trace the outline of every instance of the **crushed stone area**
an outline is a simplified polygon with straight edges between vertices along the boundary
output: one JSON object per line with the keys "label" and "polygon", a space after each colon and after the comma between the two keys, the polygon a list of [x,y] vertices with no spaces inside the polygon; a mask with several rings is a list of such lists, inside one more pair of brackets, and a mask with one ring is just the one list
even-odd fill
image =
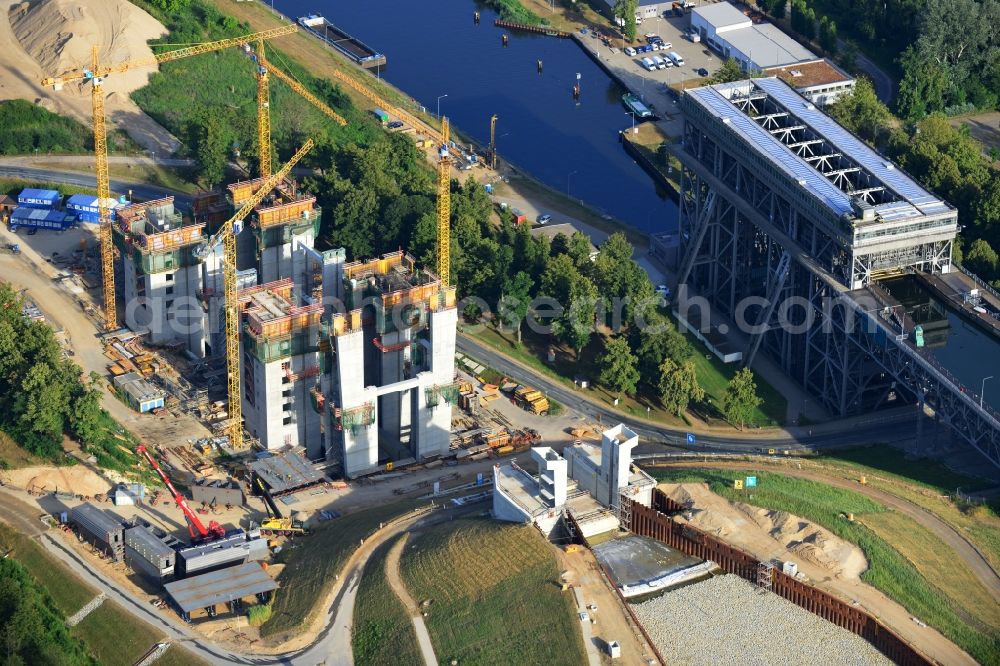
{"label": "crushed stone area", "polygon": [[880,666],[893,663],[861,638],[828,622],[772,593],[759,593],[751,583],[735,575],[723,575],[667,593],[655,599],[633,605],[633,609],[660,652],[670,665],[715,665],[730,664],[744,666],[755,664],[774,666],[819,663],[826,664]]}

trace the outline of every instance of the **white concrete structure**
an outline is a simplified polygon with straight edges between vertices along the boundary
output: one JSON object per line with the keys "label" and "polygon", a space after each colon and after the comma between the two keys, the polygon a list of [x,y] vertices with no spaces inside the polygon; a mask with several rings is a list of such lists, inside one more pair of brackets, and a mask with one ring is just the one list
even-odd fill
{"label": "white concrete structure", "polygon": [[567,461],[555,451],[548,447],[533,447],[531,451],[532,458],[538,465],[539,492],[542,499],[552,507],[558,507],[566,504],[567,494]]}
{"label": "white concrete structure", "polygon": [[535,447],[531,449],[532,459],[538,464],[538,476],[532,475],[513,462],[494,466],[493,514],[496,519],[511,522],[534,523],[546,537],[550,535],[562,518],[568,515],[586,538],[616,530],[619,525],[615,510],[620,494],[627,494],[637,502],[650,507],[655,480],[631,465],[631,452],[638,442],[638,436],[622,424],[602,433],[602,449],[581,443],[565,447],[562,457],[550,447]]}
{"label": "white concrete structure", "polygon": [[617,507],[619,503],[619,496],[624,493],[632,497],[634,501],[650,506],[655,481],[649,475],[631,465],[631,452],[638,443],[638,436],[622,423],[602,433],[601,449],[582,442],[565,448],[563,454],[568,462],[570,477],[576,481],[580,489],[590,493],[604,506]]}
{"label": "white concrete structure", "polygon": [[293,282],[290,278],[241,291],[240,299],[243,324],[241,340],[242,378],[242,407],[246,430],[268,450],[303,446],[310,458],[322,457],[321,415],[313,393],[318,388],[320,371],[319,359],[320,320],[323,307],[321,303],[298,305],[293,302]]}
{"label": "white concrete structure", "polygon": [[720,42],[719,36],[732,31],[750,28],[753,24],[751,19],[733,5],[727,2],[719,2],[712,4],[707,4],[694,8],[691,12],[691,28],[699,32],[703,41],[711,40],[715,42]]}
{"label": "white concrete structure", "polygon": [[811,62],[803,62],[792,65],[768,68],[763,73],[768,76],[776,76],[784,81],[801,95],[820,107],[830,104],[854,89],[856,80],[829,59],[818,59]]}
{"label": "white concrete structure", "polygon": [[322,391],[326,401],[324,434],[327,459],[341,463],[345,476],[352,477],[378,470],[382,461],[404,464],[444,455],[449,451],[452,405],[457,399],[454,366],[457,313],[454,287],[444,287],[435,274],[416,267],[412,258],[399,251],[372,261],[347,263],[341,266],[343,307],[329,315],[329,372],[324,377]]}

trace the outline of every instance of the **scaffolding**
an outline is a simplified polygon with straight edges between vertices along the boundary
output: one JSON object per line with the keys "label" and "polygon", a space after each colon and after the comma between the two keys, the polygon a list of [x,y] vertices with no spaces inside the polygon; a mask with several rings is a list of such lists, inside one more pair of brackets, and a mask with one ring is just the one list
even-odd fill
{"label": "scaffolding", "polygon": [[460,392],[460,384],[457,382],[448,384],[431,386],[425,389],[426,402],[428,407],[435,407],[443,400],[452,405],[457,405]]}
{"label": "scaffolding", "polygon": [[332,407],[336,430],[351,429],[353,432],[362,427],[369,427],[375,423],[375,406],[373,402],[367,402],[359,406],[350,408]]}
{"label": "scaffolding", "polygon": [[773,581],[772,576],[774,568],[773,564],[768,561],[762,561],[758,563],[756,581],[756,585],[758,592],[762,593],[771,592]]}

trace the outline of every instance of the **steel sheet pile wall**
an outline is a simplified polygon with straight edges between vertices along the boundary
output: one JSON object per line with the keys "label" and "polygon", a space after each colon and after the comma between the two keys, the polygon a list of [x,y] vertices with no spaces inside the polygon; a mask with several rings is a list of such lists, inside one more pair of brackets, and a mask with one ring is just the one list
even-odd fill
{"label": "steel sheet pile wall", "polygon": [[[772,592],[842,628],[849,630],[869,642],[887,657],[902,666],[930,665],[930,661],[912,646],[868,614],[821,590],[799,581],[775,569],[772,573]],[[631,523],[629,527],[633,533],[654,538],[686,554],[716,562],[726,572],[738,575],[752,582],[756,582],[759,560],[746,553],[688,525],[677,522],[665,514],[634,502],[622,495],[621,501],[630,503]],[[654,506],[666,508],[673,506],[684,509],[656,488],[654,492]]]}

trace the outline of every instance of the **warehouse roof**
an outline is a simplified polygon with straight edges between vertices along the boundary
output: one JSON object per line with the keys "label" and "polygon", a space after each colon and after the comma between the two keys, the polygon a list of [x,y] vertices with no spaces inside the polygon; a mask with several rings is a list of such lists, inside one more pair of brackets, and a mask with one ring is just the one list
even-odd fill
{"label": "warehouse roof", "polygon": [[142,403],[156,400],[164,397],[164,392],[154,387],[137,373],[130,372],[114,378],[114,382],[116,386],[126,393],[137,402]]}
{"label": "warehouse roof", "polygon": [[277,583],[255,563],[247,563],[169,583],[164,586],[167,593],[181,610],[188,613],[217,604],[224,603],[277,589]]}
{"label": "warehouse roof", "polygon": [[48,200],[62,198],[58,191],[47,189],[25,188],[20,193],[18,196],[19,199],[44,199]]}
{"label": "warehouse roof", "polygon": [[258,460],[250,463],[250,469],[266,483],[271,494],[276,495],[325,482],[326,478],[322,473],[313,468],[310,462],[296,451],[287,451]]}
{"label": "warehouse roof", "polygon": [[159,537],[152,533],[151,528],[141,525],[126,530],[125,535],[126,544],[127,543],[135,548],[140,547],[146,549],[148,553],[153,556],[166,556],[174,553],[174,549],[170,547]]}
{"label": "warehouse roof", "polygon": [[729,101],[734,98],[763,93],[785,109],[801,123],[823,138],[830,147],[853,160],[885,185],[898,201],[874,207],[885,218],[939,214],[950,210],[947,204],[923,188],[884,157],[874,151],[778,78],[761,78],[698,88],[688,91],[688,97],[745,141],[748,146],[782,171],[838,215],[854,213],[850,197],[807,161],[794,153],[775,136]]}
{"label": "warehouse roof", "polygon": [[773,24],[764,23],[750,26],[746,28],[727,32],[719,37],[750,58],[758,68],[767,68],[815,59],[816,55],[783,32]]}
{"label": "warehouse roof", "polygon": [[692,13],[697,15],[712,25],[717,29],[721,27],[728,27],[745,23],[750,26],[752,20],[733,5],[727,2],[719,2],[693,8]]}
{"label": "warehouse roof", "polygon": [[91,525],[109,533],[123,528],[121,521],[113,517],[104,511],[90,503],[85,503],[72,508],[72,515],[75,521],[81,519],[88,521]]}
{"label": "warehouse roof", "polygon": [[57,210],[17,207],[11,212],[11,219],[25,220],[33,222],[46,221],[63,222],[66,217],[65,213]]}

